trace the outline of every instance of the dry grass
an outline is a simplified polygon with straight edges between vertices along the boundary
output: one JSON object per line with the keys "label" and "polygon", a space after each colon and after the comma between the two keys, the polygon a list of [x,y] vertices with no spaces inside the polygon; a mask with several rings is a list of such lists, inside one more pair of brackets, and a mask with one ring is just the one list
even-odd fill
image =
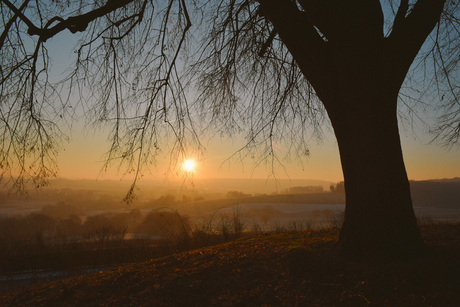
{"label": "dry grass", "polygon": [[0,299],[0,306],[198,306],[364,306],[368,305],[383,306],[460,306],[460,224],[432,224],[421,227],[428,247],[427,256],[410,262],[402,261],[387,263],[356,262],[345,259],[339,255],[337,243],[338,229],[319,231],[281,232],[240,239],[222,244],[180,253],[138,264],[118,267],[93,274],[77,276],[72,278],[31,287],[18,292],[4,294]]}

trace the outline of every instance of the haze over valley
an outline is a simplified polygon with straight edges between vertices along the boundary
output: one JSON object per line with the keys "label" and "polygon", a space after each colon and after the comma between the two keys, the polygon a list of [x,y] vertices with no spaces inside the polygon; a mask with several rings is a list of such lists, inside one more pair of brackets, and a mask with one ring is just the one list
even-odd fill
{"label": "haze over valley", "polygon": [[[49,186],[38,190],[30,189],[28,195],[18,194],[10,194],[6,189],[0,190],[0,213],[2,217],[14,215],[24,215],[32,213],[45,213],[49,211],[63,211],[57,216],[64,219],[68,208],[69,213],[83,217],[90,215],[113,212],[127,212],[136,209],[146,212],[153,210],[176,210],[180,213],[195,218],[209,216],[216,213],[229,214],[236,209],[241,214],[260,220],[263,215],[266,223],[269,215],[271,220],[281,219],[286,222],[303,219],[310,219],[320,216],[319,212],[333,216],[332,212],[336,213],[344,211],[345,196],[342,183],[315,180],[217,179],[202,179],[191,182],[169,182],[158,180],[145,180],[141,184],[132,203],[128,204],[122,200],[130,187],[131,181],[97,180],[76,180],[56,179]],[[445,218],[453,218],[460,217],[460,178],[435,180],[411,181],[412,197],[416,214],[420,217]]]}

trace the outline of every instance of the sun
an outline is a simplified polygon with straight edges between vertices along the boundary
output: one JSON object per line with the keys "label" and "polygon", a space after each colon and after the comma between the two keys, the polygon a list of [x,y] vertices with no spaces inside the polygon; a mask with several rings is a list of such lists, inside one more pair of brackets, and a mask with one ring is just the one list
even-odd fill
{"label": "sun", "polygon": [[182,168],[185,172],[192,173],[195,171],[196,167],[196,162],[192,159],[186,159],[182,164]]}

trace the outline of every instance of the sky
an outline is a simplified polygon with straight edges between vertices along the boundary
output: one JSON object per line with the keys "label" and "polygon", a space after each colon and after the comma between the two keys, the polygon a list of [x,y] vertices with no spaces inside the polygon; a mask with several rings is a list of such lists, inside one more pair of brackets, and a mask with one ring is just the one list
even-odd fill
{"label": "sky", "polygon": [[[225,161],[242,145],[228,139],[214,139],[208,143],[204,157],[197,159],[197,167],[193,176],[197,178],[271,178],[275,175],[278,179],[311,179],[337,182],[343,180],[338,149],[334,135],[326,134],[323,140],[318,143],[313,141],[310,146],[310,156],[304,159],[301,164],[298,160],[286,161],[283,168],[279,167],[272,172],[271,167],[263,164],[256,168],[253,161],[249,159],[243,160],[235,159],[231,161]],[[422,180],[460,177],[460,149],[455,147],[449,150],[430,142],[433,136],[423,131],[407,132],[402,131],[402,144],[406,167],[409,179],[414,180]],[[77,129],[72,132],[71,142],[64,144],[65,150],[60,153],[59,158],[60,177],[72,179],[120,179],[124,176],[114,167],[106,173],[101,173],[104,160],[104,154],[109,147],[106,141],[106,137],[102,131],[88,131],[84,129]],[[175,167],[170,165],[169,158],[166,153],[160,156],[157,164],[152,166],[150,171],[144,177],[159,179],[166,178],[170,180],[181,179],[180,164]],[[197,158],[191,154],[190,158]]]}
{"label": "sky", "polygon": [[[331,181],[339,181],[343,180],[337,146],[330,135],[322,144],[312,146],[310,157],[301,162],[296,160],[283,162],[283,167],[278,167],[273,170],[270,165],[263,164],[257,167],[252,159],[234,159],[227,161],[240,147],[242,143],[227,139],[214,139],[207,143],[204,156],[198,157],[192,154],[189,158],[196,159],[197,166],[193,176],[197,178],[271,178],[275,176],[280,179],[313,179]],[[90,133],[79,130],[73,133],[72,140],[65,147],[65,151],[60,152],[59,159],[60,176],[75,179],[116,179],[121,178],[122,174],[116,172],[116,167],[106,173],[100,174],[104,159],[104,154],[109,148],[105,141],[105,136],[100,133]],[[180,171],[180,163],[176,166],[170,164],[169,156],[167,152],[158,157],[159,162],[152,166],[151,171],[144,177],[159,179],[166,177],[170,179],[180,179],[183,175]]]}
{"label": "sky", "polygon": [[[310,145],[310,156],[300,162],[295,159],[283,162],[283,166],[272,170],[270,166],[265,164],[255,168],[254,162],[249,159],[242,160],[234,159],[230,163],[226,160],[241,147],[243,141],[215,138],[206,143],[206,149],[205,154],[197,159],[197,167],[193,176],[197,178],[267,178],[275,176],[281,179],[312,179],[336,182],[343,180],[337,144],[333,133],[326,133],[324,137],[320,142],[312,141]],[[419,180],[460,177],[460,146],[454,147],[448,150],[431,141],[434,136],[429,133],[426,125],[414,123],[413,128],[400,127],[404,157],[409,180]],[[107,137],[102,130],[86,129],[82,128],[84,122],[78,122],[73,125],[72,131],[68,131],[70,142],[63,144],[64,151],[60,152],[58,160],[59,172],[60,177],[71,179],[118,179],[123,178],[123,174],[117,172],[116,166],[105,173],[101,173],[105,153],[108,149]],[[52,61],[52,70],[61,73],[71,65],[73,56],[71,47],[75,44],[77,38],[66,32],[52,39],[47,43]],[[162,178],[166,176],[173,179],[182,177],[178,166],[171,166],[167,153],[158,156],[158,163],[150,168],[150,171],[145,174],[145,178]],[[419,114],[429,123],[434,123],[434,114],[427,113]],[[191,155],[190,158],[198,158]]]}

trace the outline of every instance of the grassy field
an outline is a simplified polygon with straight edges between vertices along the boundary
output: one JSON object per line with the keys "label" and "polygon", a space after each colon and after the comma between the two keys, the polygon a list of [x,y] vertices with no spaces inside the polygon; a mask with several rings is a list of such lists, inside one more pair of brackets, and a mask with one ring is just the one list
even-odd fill
{"label": "grassy field", "polygon": [[16,292],[1,294],[0,306],[210,306],[349,306],[460,306],[460,224],[429,224],[421,227],[427,246],[427,256],[411,261],[396,261],[384,263],[376,261],[358,262],[345,259],[340,256],[338,249],[338,228],[319,231],[279,232],[239,239],[234,241],[175,254],[141,263],[118,267],[90,274],[38,285]]}

